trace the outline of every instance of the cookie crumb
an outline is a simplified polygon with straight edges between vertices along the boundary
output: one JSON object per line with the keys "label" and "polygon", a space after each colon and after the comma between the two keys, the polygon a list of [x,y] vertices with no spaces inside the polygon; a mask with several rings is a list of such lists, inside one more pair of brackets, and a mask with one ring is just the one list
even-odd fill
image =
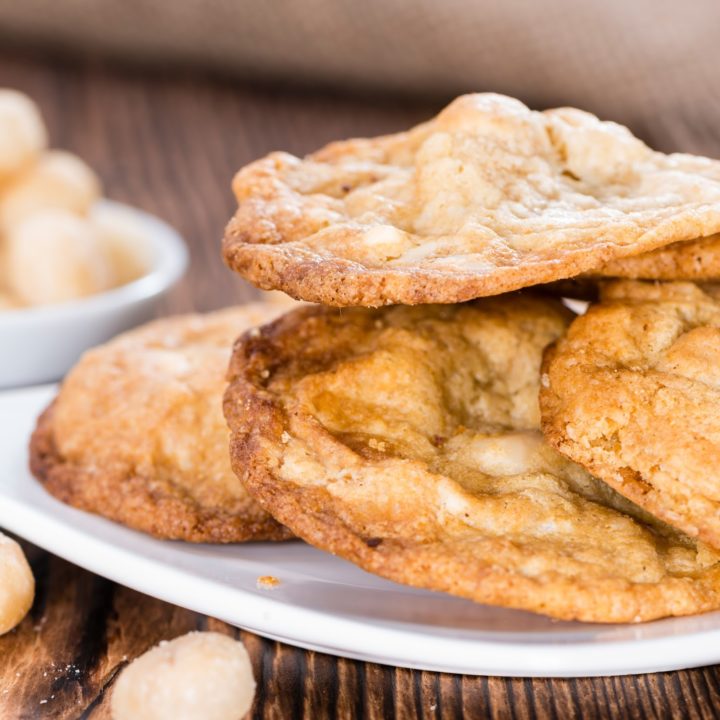
{"label": "cookie crumb", "polygon": [[257,578],[256,585],[258,589],[265,590],[274,589],[280,585],[280,580],[274,576],[269,575],[265,576],[260,576]]}

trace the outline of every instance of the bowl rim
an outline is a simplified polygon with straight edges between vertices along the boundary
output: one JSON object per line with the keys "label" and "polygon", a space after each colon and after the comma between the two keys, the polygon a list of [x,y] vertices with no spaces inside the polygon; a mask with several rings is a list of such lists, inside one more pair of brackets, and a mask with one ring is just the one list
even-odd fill
{"label": "bowl rim", "polygon": [[184,275],[189,263],[189,252],[179,233],[167,223],[156,216],[133,206],[104,198],[96,202],[96,206],[120,209],[133,215],[147,230],[147,237],[152,249],[152,266],[146,274],[128,283],[99,293],[58,303],[4,310],[0,310],[0,329],[40,323],[57,322],[102,314],[116,309],[129,307],[156,297],[167,291]]}

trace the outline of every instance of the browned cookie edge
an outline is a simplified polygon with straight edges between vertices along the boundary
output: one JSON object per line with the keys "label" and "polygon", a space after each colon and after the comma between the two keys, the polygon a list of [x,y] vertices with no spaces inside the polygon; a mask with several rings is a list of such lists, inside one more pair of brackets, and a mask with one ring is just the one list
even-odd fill
{"label": "browned cookie edge", "polygon": [[240,518],[224,511],[204,508],[169,482],[156,478],[99,471],[90,471],[63,458],[56,446],[53,431],[53,401],[39,417],[29,445],[29,462],[31,471],[49,493],[64,503],[101,516],[161,539],[183,540],[192,542],[223,543],[254,541],[277,541],[292,538],[290,531],[269,517],[265,521],[246,523]]}

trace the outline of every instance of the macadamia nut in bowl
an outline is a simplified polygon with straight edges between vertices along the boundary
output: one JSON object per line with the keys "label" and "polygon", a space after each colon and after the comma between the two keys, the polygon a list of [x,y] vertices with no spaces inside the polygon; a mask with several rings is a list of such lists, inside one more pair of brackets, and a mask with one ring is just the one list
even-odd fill
{"label": "macadamia nut in bowl", "polygon": [[59,380],[85,350],[151,318],[159,301],[182,277],[188,262],[187,250],[179,235],[168,225],[147,213],[102,199],[92,207],[86,222],[62,209],[43,210],[20,222],[5,238],[0,271],[0,389]]}
{"label": "macadamia nut in bowl", "polygon": [[187,264],[187,252],[180,238],[169,226],[143,212],[103,199],[101,180],[83,159],[65,150],[48,149],[48,135],[39,108],[28,96],[11,89],[0,88],[0,389],[57,380],[71,367],[84,350],[152,317],[156,303],[181,277]]}

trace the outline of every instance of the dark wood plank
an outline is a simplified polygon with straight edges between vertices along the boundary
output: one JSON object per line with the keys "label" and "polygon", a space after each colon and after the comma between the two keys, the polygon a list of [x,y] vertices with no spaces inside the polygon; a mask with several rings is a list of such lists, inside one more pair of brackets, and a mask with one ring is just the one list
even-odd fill
{"label": "dark wood plank", "polygon": [[716,668],[624,678],[569,679],[565,680],[478,678],[397,669],[306,652],[241,631],[219,621],[159,601],[106,581],[26,544],[38,581],[38,597],[32,612],[16,631],[0,639],[0,718],[109,718],[109,699],[114,679],[125,664],[162,640],[176,637],[192,630],[212,630],[241,638],[249,650],[259,687],[251,718],[471,718],[711,718],[719,716],[718,673]]}
{"label": "dark wood plank", "polygon": [[[110,719],[109,702],[113,682],[124,665],[161,640],[173,638],[194,629],[211,629],[242,638],[250,653],[259,689],[250,716],[255,719],[392,718],[633,718],[720,718],[720,674],[716,667],[638,677],[565,680],[476,678],[390,668],[295,649],[236,629],[220,622],[139,594],[81,570],[49,554],[28,546],[38,584],[37,600],[30,615],[17,630],[0,639],[0,718]],[[0,53],[0,85],[19,88],[39,100],[50,127],[53,144],[79,152],[100,173],[109,196],[145,208],[170,220],[187,239],[192,255],[192,271],[166,304],[163,311],[207,310],[247,299],[257,292],[227,271],[219,258],[219,239],[233,206],[229,186],[233,172],[242,164],[274,148],[302,154],[338,137],[380,133],[401,128],[432,114],[437,107],[384,98],[380,101],[244,87],[200,76],[169,72],[147,75],[94,62],[67,64],[46,58]],[[663,149],[681,149],[720,156],[720,133],[698,116],[654,119],[639,130]]]}

